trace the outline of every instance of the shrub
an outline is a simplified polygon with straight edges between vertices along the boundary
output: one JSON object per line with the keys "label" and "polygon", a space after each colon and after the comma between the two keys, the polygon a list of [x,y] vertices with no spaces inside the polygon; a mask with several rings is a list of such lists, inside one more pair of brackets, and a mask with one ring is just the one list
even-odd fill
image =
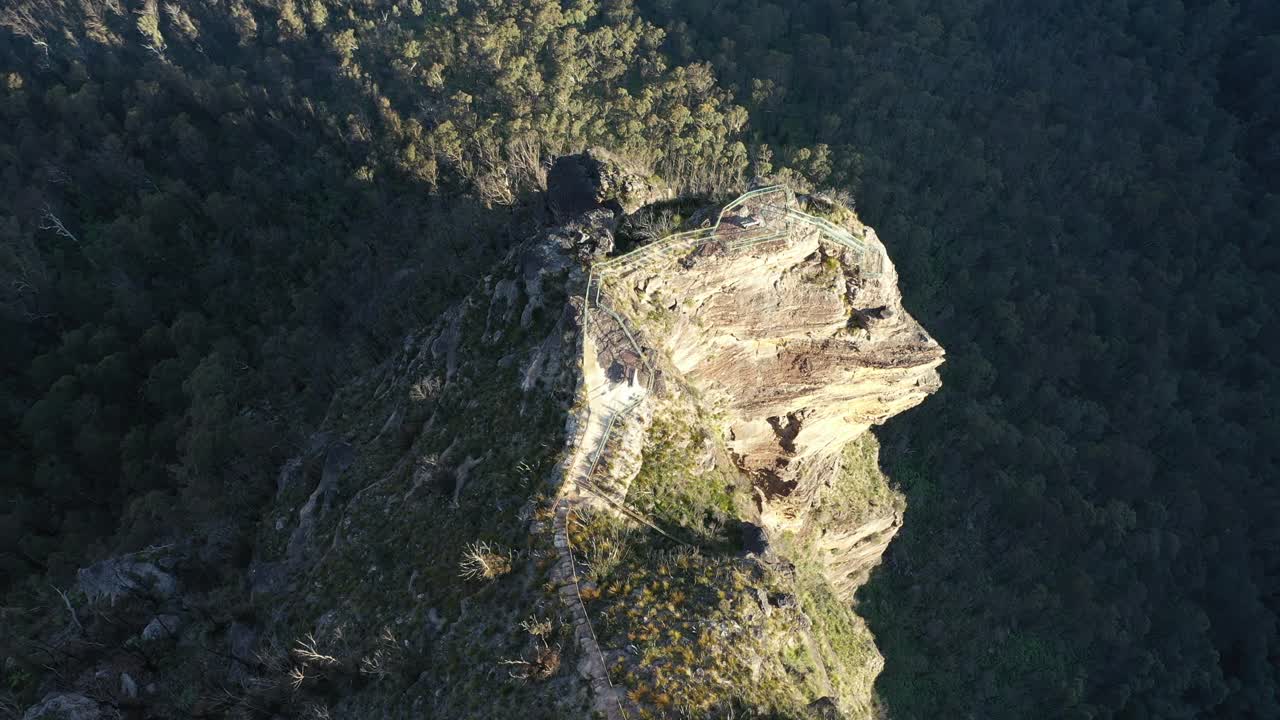
{"label": "shrub", "polygon": [[547,680],[555,675],[559,670],[561,658],[559,648],[544,645],[535,649],[528,659],[509,660],[500,661],[501,665],[513,667],[508,673],[511,678],[527,682]]}
{"label": "shrub", "polygon": [[512,565],[510,551],[504,551],[498,546],[491,546],[488,542],[478,541],[466,545],[460,565],[460,576],[467,579],[493,580],[512,571]]}

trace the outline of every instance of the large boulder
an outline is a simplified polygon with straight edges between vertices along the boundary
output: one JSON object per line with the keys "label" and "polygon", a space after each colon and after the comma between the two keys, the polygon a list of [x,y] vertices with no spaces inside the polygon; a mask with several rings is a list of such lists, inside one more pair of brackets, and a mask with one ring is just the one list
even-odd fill
{"label": "large boulder", "polygon": [[664,196],[662,191],[640,169],[628,167],[624,162],[599,149],[593,149],[579,154],[558,157],[554,162],[548,174],[548,200],[551,210],[559,223],[595,209],[606,208],[617,214],[631,213],[640,207]]}
{"label": "large boulder", "polygon": [[822,697],[809,704],[806,709],[806,717],[816,720],[843,720],[843,716],[840,712],[833,698],[829,697]]}
{"label": "large boulder", "polygon": [[46,696],[36,705],[28,709],[22,716],[22,720],[100,720],[104,716],[97,702],[83,695],[76,693],[53,693]]}
{"label": "large boulder", "polygon": [[561,253],[573,257],[580,262],[584,262],[593,257],[601,258],[610,254],[614,248],[614,233],[616,222],[613,214],[607,210],[598,208],[581,213],[568,221],[551,234]]}
{"label": "large boulder", "polygon": [[77,576],[79,588],[92,603],[109,599],[113,605],[120,597],[132,596],[144,596],[156,599],[169,599],[178,592],[177,578],[168,570],[172,562],[156,549],[105,560],[79,570]]}
{"label": "large boulder", "polygon": [[234,683],[245,683],[251,676],[251,671],[258,663],[256,652],[259,636],[258,632],[253,626],[238,622],[233,622],[228,630],[227,638],[230,661],[228,668],[228,678]]}
{"label": "large boulder", "polygon": [[154,641],[168,638],[176,635],[182,624],[181,618],[177,615],[171,614],[161,614],[153,618],[144,628],[141,634],[142,639],[146,641]]}

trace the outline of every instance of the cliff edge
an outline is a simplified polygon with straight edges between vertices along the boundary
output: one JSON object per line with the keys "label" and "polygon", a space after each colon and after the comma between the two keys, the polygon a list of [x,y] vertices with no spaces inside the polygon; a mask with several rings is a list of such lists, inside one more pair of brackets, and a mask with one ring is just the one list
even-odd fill
{"label": "cliff edge", "polygon": [[[696,710],[711,711],[721,683],[745,670],[768,692],[743,694],[750,706],[831,704],[833,711],[865,716],[872,708],[871,684],[881,661],[849,603],[901,524],[904,500],[879,470],[877,446],[866,430],[919,403],[939,388],[944,351],[903,307],[895,271],[881,240],[846,207],[817,198],[796,196],[785,186],[752,189],[723,206],[693,208],[683,230],[612,256],[594,255],[581,304],[582,353],[576,436],[571,437],[558,501],[566,517],[557,545],[587,547],[598,557],[573,562],[583,576],[565,576],[566,596],[583,620],[580,642],[594,658],[592,676],[601,679],[597,710],[612,717],[663,709],[658,692],[705,700]],[[735,593],[760,599],[741,608],[719,588],[717,597],[686,610],[704,622],[745,624],[742,635],[698,633],[692,642],[731,659],[705,665],[681,654],[687,643],[651,630],[684,620],[678,604],[694,596],[707,577],[721,577]],[[692,574],[678,580],[661,552],[679,552]],[[589,239],[594,248],[628,244],[613,236]],[[798,671],[779,658],[801,655],[807,668]],[[579,538],[573,534],[573,512],[581,511]],[[627,562],[647,542],[642,561]],[[679,672],[702,680],[677,681]],[[647,640],[646,650],[627,640]]]}

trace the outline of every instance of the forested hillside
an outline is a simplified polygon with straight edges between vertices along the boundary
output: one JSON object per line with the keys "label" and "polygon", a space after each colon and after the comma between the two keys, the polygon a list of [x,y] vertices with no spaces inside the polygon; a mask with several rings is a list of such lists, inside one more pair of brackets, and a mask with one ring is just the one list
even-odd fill
{"label": "forested hillside", "polygon": [[830,174],[819,182],[852,189],[861,215],[879,230],[899,264],[905,298],[948,351],[943,391],[922,410],[892,422],[883,434],[888,474],[904,483],[909,505],[902,534],[860,599],[887,664],[879,684],[892,717],[1276,717],[1280,572],[1277,360],[1280,356],[1278,301],[1280,8],[1264,1],[962,2],[661,2],[641,3],[669,32],[667,46],[679,61],[708,60],[751,112],[749,138],[788,158],[794,146],[825,145]]}
{"label": "forested hillside", "polygon": [[0,11],[0,159],[0,256],[3,377],[0,381],[0,471],[12,484],[0,502],[0,586],[45,573],[59,584],[89,555],[117,546],[136,547],[197,525],[231,538],[260,505],[275,470],[328,402],[337,381],[387,353],[406,329],[430,320],[536,219],[520,201],[543,185],[547,157],[596,144],[615,148],[698,187],[742,176],[747,150],[732,139],[746,114],[728,103],[705,66],[670,67],[656,48],[663,34],[622,6],[544,2],[458,7],[457,3],[253,3],[59,2],[16,2]]}

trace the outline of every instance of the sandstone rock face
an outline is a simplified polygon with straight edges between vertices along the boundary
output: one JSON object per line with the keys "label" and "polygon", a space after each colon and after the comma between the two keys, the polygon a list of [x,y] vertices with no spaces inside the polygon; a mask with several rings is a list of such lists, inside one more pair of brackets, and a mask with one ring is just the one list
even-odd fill
{"label": "sandstone rock face", "polygon": [[[609,295],[626,308],[669,364],[668,374],[691,386],[723,419],[722,432],[738,466],[752,477],[760,499],[761,521],[768,532],[805,530],[806,511],[822,483],[839,470],[841,452],[861,433],[918,404],[941,386],[937,370],[945,351],[903,307],[895,270],[875,232],[847,216],[843,228],[868,248],[860,254],[805,223],[779,223],[775,238],[757,244],[712,242],[629,267],[606,278]],[[834,559],[833,584],[844,591],[854,586],[876,561],[900,524],[900,513],[885,507],[881,515],[815,539]]]}
{"label": "sandstone rock face", "polygon": [[902,516],[896,512],[891,512],[851,528],[821,528],[813,544],[825,560],[824,576],[841,597],[851,598],[855,590],[866,581],[872,569],[877,565],[902,523]]}

